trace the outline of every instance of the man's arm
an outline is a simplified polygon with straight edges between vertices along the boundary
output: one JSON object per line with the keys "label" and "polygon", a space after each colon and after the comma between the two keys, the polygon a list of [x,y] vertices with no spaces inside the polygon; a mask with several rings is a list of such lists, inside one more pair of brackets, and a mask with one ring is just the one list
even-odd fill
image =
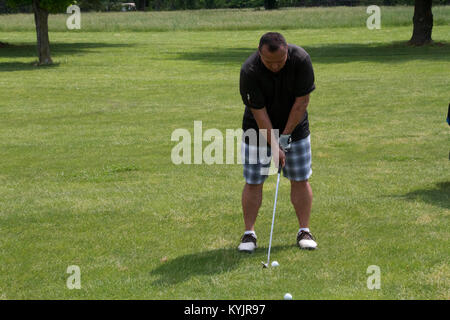
{"label": "man's arm", "polygon": [[[261,133],[269,144],[273,147],[279,148],[278,144],[278,140],[275,136],[270,118],[269,117],[266,108],[265,107],[261,109],[250,108],[251,111],[257,123],[259,130],[261,130]],[[268,140],[268,136],[272,138]]]}
{"label": "man's arm", "polygon": [[[284,167],[286,159],[284,152],[280,147],[278,141],[278,137],[275,135],[273,127],[267,112],[265,107],[261,109],[250,108],[251,111],[257,123],[259,129],[264,138],[268,141],[271,147],[274,162],[278,168],[278,163],[281,163],[281,167]],[[267,138],[270,137],[270,139]]]}
{"label": "man's arm", "polygon": [[292,132],[299,123],[303,118],[306,110],[309,103],[309,94],[306,95],[301,97],[297,97],[291,110],[289,116],[288,121],[283,132],[281,133],[284,135],[289,134],[293,133]]}

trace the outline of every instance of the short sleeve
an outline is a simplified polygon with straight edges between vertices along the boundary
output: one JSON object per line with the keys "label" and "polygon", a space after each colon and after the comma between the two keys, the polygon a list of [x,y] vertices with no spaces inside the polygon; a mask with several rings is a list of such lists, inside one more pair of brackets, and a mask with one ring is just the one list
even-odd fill
{"label": "short sleeve", "polygon": [[295,96],[298,97],[304,96],[310,93],[315,89],[314,78],[314,73],[311,60],[308,54],[305,58],[296,62],[295,71]]}
{"label": "short sleeve", "polygon": [[243,70],[241,70],[240,75],[240,92],[242,99],[243,103],[247,106],[256,109],[261,109],[265,107],[264,97],[261,90],[258,86],[257,81],[250,76]]}

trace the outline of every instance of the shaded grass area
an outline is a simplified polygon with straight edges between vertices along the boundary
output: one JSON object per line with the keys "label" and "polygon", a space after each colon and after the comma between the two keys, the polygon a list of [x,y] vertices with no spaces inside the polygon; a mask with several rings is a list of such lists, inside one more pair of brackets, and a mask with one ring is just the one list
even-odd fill
{"label": "shaded grass area", "polygon": [[[169,261],[162,259],[162,264],[150,273],[158,278],[154,281],[153,285],[163,287],[187,281],[192,277],[203,276],[211,277],[223,273],[230,272],[237,268],[249,257],[237,251],[236,248],[225,248],[221,249],[217,249],[181,256]],[[263,261],[267,261],[267,252],[268,248],[263,246],[251,257]],[[271,248],[271,253],[277,253],[289,248],[295,248],[294,243],[290,246],[276,246]],[[195,269],[191,267],[195,265]]]}
{"label": "shaded grass area", "polygon": [[[450,44],[446,42],[438,42],[429,46],[412,48],[403,41],[395,41],[388,43],[343,43],[314,45],[310,46],[306,45],[302,47],[314,58],[315,62],[332,64],[337,63],[368,62],[403,62],[420,59],[437,60],[447,61],[450,53]],[[198,50],[180,51],[172,50],[163,56],[153,58],[162,61],[170,61],[185,60],[218,65],[226,64],[233,65],[239,64],[256,49],[249,47],[240,48],[236,47],[227,48],[218,47],[203,47]],[[133,50],[134,44],[111,44],[100,42],[96,43],[51,43],[52,55],[56,57],[74,54],[78,55],[96,51],[96,49],[121,47]],[[18,44],[2,49],[2,57],[18,58],[22,57],[29,58],[36,56],[36,46],[28,44]],[[0,70],[4,71],[27,70],[37,69],[34,63],[14,62],[0,62]],[[58,61],[52,66],[46,66],[51,68],[59,65]]]}
{"label": "shaded grass area", "polygon": [[450,210],[450,181],[446,181],[437,183],[433,187],[425,189],[421,189],[410,192],[403,196],[410,201],[421,201],[426,202],[433,205],[439,206],[446,210]]}
{"label": "shaded grass area", "polygon": [[[43,67],[46,68],[54,68],[59,66],[61,62],[56,62],[51,65],[39,66],[36,65],[37,59],[34,61],[26,63],[26,62],[17,61],[17,58],[32,58],[37,57],[37,48],[36,44],[26,44],[17,43],[13,44],[8,44],[8,46],[1,49],[1,57],[8,58],[15,58],[15,61],[0,62],[0,71],[35,70]],[[80,55],[95,51],[95,49],[121,47],[132,48],[132,45],[128,44],[109,44],[104,42],[92,43],[85,43],[80,42],[76,43],[51,43],[51,54],[55,57],[69,55]]]}
{"label": "shaded grass area", "polygon": [[[347,43],[311,46],[306,45],[302,47],[314,58],[315,62],[332,64],[337,63],[368,62],[378,62],[382,63],[389,62],[405,62],[410,60],[423,59],[449,61],[445,53],[450,53],[450,43],[442,43],[433,46],[437,49],[431,47],[413,48],[409,48],[404,42],[398,41],[378,44],[368,43],[369,44]],[[235,64],[241,62],[243,58],[247,57],[256,50],[253,48],[202,48],[202,50],[196,51],[174,53],[174,60],[178,59],[212,63],[213,64]]]}

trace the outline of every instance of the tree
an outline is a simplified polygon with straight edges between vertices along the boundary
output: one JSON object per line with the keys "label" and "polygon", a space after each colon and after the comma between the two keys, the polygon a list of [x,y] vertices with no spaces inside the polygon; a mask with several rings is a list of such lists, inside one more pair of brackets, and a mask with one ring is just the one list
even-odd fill
{"label": "tree", "polygon": [[264,7],[267,11],[268,10],[276,9],[278,6],[277,0],[264,0]]}
{"label": "tree", "polygon": [[427,44],[432,42],[432,37],[431,39],[433,23],[432,6],[432,0],[415,0],[414,14],[413,19],[413,34],[408,44],[417,45],[422,45]]}
{"label": "tree", "polygon": [[73,0],[8,0],[8,5],[15,6],[26,4],[32,4],[35,20],[37,39],[37,48],[39,60],[38,65],[47,65],[53,63],[50,53],[50,44],[48,30],[48,17],[50,13],[58,13],[65,12],[68,6],[72,4]]}
{"label": "tree", "polygon": [[91,11],[102,11],[108,7],[109,1],[107,2],[100,0],[77,0],[76,3],[80,8],[82,12]]}
{"label": "tree", "polygon": [[145,8],[148,7],[148,1],[146,0],[138,0],[136,1],[137,3],[137,10],[144,11],[145,11]]}

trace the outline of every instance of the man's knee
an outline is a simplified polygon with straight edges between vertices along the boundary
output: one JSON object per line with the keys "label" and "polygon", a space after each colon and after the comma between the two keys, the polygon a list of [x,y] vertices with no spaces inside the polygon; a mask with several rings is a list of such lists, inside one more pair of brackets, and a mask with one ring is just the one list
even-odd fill
{"label": "man's knee", "polygon": [[300,181],[290,180],[292,186],[295,187],[307,187],[309,183],[309,180],[308,179]]}
{"label": "man's knee", "polygon": [[249,193],[252,194],[262,194],[263,187],[263,183],[259,184],[252,184],[246,183],[245,186],[244,190]]}
{"label": "man's knee", "polygon": [[261,189],[263,188],[263,184],[265,183],[256,184],[252,184],[246,183],[246,187],[250,189],[257,190]]}

